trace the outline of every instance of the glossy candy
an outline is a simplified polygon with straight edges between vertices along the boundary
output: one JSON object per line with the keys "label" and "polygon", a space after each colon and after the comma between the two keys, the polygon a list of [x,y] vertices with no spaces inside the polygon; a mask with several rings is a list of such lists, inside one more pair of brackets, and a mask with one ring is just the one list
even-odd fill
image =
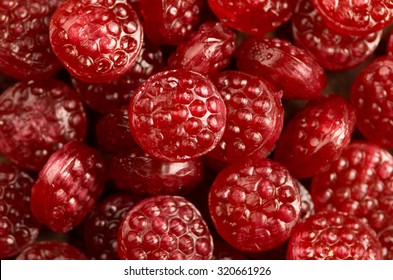
{"label": "glossy candy", "polygon": [[30,209],[30,196],[31,188],[34,182],[32,177],[15,166],[11,164],[0,163],[0,259],[5,259],[16,255],[28,245],[34,242],[38,237],[40,229],[40,225],[33,215]]}
{"label": "glossy candy", "polygon": [[289,240],[287,255],[287,259],[298,260],[377,260],[382,259],[382,248],[375,232],[369,225],[364,223],[359,218],[340,212],[329,211],[317,213],[311,216],[298,225],[293,231]]}
{"label": "glossy candy", "polygon": [[105,162],[103,157],[97,151],[78,141],[75,140],[68,143],[50,157],[48,161],[41,170],[31,192],[31,208],[33,213],[37,220],[44,224],[53,231],[59,233],[63,233],[68,232],[80,224],[89,212],[93,209],[97,199],[103,190],[106,177]]}
{"label": "glossy candy", "polygon": [[17,79],[25,80],[36,79],[45,79],[55,74],[62,66],[52,50],[49,40],[49,22],[57,3],[52,3],[46,0],[16,0],[12,1],[0,1],[0,71]]}
{"label": "glossy candy", "polygon": [[197,72],[203,74],[208,74],[216,72],[224,68],[229,65],[231,57],[235,51],[235,34],[221,23],[213,22],[208,22],[201,25],[198,30],[190,35],[187,40],[179,44],[175,52],[169,57],[168,66],[172,69],[185,69]]}
{"label": "glossy candy", "polygon": [[86,256],[78,249],[71,245],[67,243],[60,242],[54,241],[42,241],[32,244],[27,247],[17,256],[16,260],[87,260]]}
{"label": "glossy candy", "polygon": [[67,84],[58,80],[52,79],[47,80],[20,82],[7,89],[0,97],[0,151],[13,162],[22,168],[39,171],[51,155],[69,141],[74,139],[81,141],[85,138],[87,124],[85,110],[79,97]]}
{"label": "glossy candy", "polygon": [[268,82],[255,76],[250,75],[240,71],[225,71],[212,75],[211,78],[225,102],[227,110],[227,121],[224,134],[219,144],[207,155],[218,160],[228,162],[237,162],[245,159],[251,156],[264,157],[271,151],[282,130],[284,117],[284,111],[281,102],[282,91],[277,90]]}
{"label": "glossy candy", "polygon": [[218,144],[224,132],[226,117],[226,110],[224,102],[215,87],[210,80],[198,73],[186,70],[172,70],[158,73],[152,76],[139,87],[132,99],[129,108],[129,120],[131,131],[135,140],[145,152],[154,157],[166,161],[178,161],[194,159],[207,153]]}
{"label": "glossy candy", "polygon": [[345,212],[358,217],[369,224],[373,228],[378,231],[386,227],[393,220],[393,157],[388,151],[383,149],[376,145],[366,142],[353,142],[346,147],[336,161],[332,161],[326,170],[316,175],[312,178],[311,194],[317,211],[326,210],[335,210]]}
{"label": "glossy candy", "polygon": [[140,52],[143,41],[143,33],[141,24],[137,15],[130,4],[125,0],[98,1],[92,0],[83,1],[77,0],[69,0],[62,3],[53,15],[50,24],[50,41],[54,51],[57,56],[62,62],[68,71],[75,77],[83,81],[97,83],[110,82],[116,79],[125,73],[135,62]]}
{"label": "glossy candy", "polygon": [[316,98],[320,96],[325,86],[327,80],[322,67],[304,50],[293,45],[289,42],[285,40],[276,38],[267,38],[257,39],[253,37],[246,37],[243,41],[238,49],[237,56],[237,65],[239,69],[248,73],[261,77],[271,83],[278,89],[283,89],[283,99],[302,99],[307,100]]}
{"label": "glossy candy", "polygon": [[208,2],[211,9],[222,22],[230,27],[255,36],[261,36],[275,29],[290,19],[291,16],[297,2],[296,0],[267,0],[263,1],[245,0],[240,1],[236,0],[209,0]]}
{"label": "glossy candy", "polygon": [[145,41],[142,47],[141,51],[132,67],[124,74],[115,80],[109,83],[92,83],[84,82],[78,79],[72,78],[72,83],[77,93],[79,94],[86,105],[93,110],[102,113],[109,113],[116,109],[120,108],[129,104],[131,97],[136,89],[150,76],[162,70],[164,66],[164,62],[162,52],[157,46]]}
{"label": "glossy candy", "polygon": [[351,105],[345,101],[343,97],[336,95],[328,95],[310,102],[307,106],[296,113],[289,121],[285,127],[277,143],[274,156],[275,160],[284,164],[295,178],[303,178],[310,177],[319,172],[330,162],[338,158],[344,148],[349,144],[355,125],[355,112]]}
{"label": "glossy candy", "polygon": [[393,2],[389,0],[369,0],[365,1],[341,0],[311,0],[327,25],[331,28],[347,36],[365,36],[373,32],[379,31],[386,27],[393,20]]}
{"label": "glossy candy", "polygon": [[184,194],[190,191],[199,183],[203,180],[203,165],[201,160],[197,159],[178,162],[173,162],[161,161],[151,157],[138,147],[133,147],[128,152],[117,154],[109,159],[109,175],[118,189],[129,190],[139,194],[158,195],[167,195]]}
{"label": "glossy candy", "polygon": [[148,38],[153,42],[160,45],[176,45],[185,40],[189,34],[190,34],[200,21],[200,15],[203,3],[203,0],[184,0],[180,1],[176,0],[140,0],[140,6],[142,11],[144,23],[144,30]]}
{"label": "glossy candy", "polygon": [[209,192],[209,210],[215,227],[222,238],[232,246],[242,251],[255,252],[262,252],[276,247],[283,243],[290,235],[292,229],[298,221],[300,212],[300,195],[296,183],[287,170],[279,163],[266,159],[258,159],[260,160],[242,162],[230,165],[223,169],[217,176]]}
{"label": "glossy candy", "polygon": [[343,35],[333,30],[326,26],[321,16],[315,8],[310,0],[300,0],[292,17],[292,28],[295,41],[298,46],[306,49],[313,55],[321,66],[328,70],[337,71],[353,68],[365,61],[371,56],[377,47],[381,39],[382,31],[374,32],[363,36]]}
{"label": "glossy candy", "polygon": [[211,259],[213,255],[213,240],[207,225],[194,205],[182,197],[178,196],[155,196],[142,201],[132,208],[128,213],[120,228],[118,238],[118,252],[121,259],[140,260],[148,259],[151,260],[177,259],[184,260],[198,259],[207,260]]}
{"label": "glossy candy", "polygon": [[352,85],[350,93],[350,100],[356,111],[357,117],[356,125],[360,132],[370,141],[386,148],[393,148],[393,124],[391,120],[393,116],[393,58],[389,56],[384,56],[376,59],[364,68],[357,76]]}

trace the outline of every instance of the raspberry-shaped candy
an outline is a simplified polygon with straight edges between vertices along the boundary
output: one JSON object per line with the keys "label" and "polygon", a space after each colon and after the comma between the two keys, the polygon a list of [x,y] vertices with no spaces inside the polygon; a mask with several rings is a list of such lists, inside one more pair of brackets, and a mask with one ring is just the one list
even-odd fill
{"label": "raspberry-shaped candy", "polygon": [[131,131],[136,141],[144,151],[152,156],[165,161],[179,161],[197,158],[209,152],[219,143],[224,132],[226,120],[226,108],[223,100],[215,87],[210,80],[198,73],[186,70],[170,70],[153,75],[139,87],[132,99],[129,108],[129,120]]}
{"label": "raspberry-shaped candy", "polygon": [[201,216],[197,208],[191,203],[184,198],[179,196],[155,196],[144,200],[140,202],[129,211],[119,230],[118,241],[118,252],[121,259],[141,260],[146,259],[178,259],[185,260],[198,259],[207,260],[212,258],[213,254],[213,240],[207,225]]}
{"label": "raspberry-shaped candy", "polygon": [[346,36],[366,36],[373,32],[380,31],[393,21],[393,2],[390,0],[363,0],[359,1],[349,0],[312,0],[313,3],[325,22],[329,27]]}
{"label": "raspberry-shaped candy", "polygon": [[276,38],[267,38],[257,39],[253,37],[246,37],[238,49],[237,58],[237,67],[241,70],[265,79],[270,82],[279,89],[283,89],[283,99],[312,99],[320,96],[324,88],[327,81],[326,76],[323,69],[308,52],[293,45],[289,42],[285,40]]}
{"label": "raspberry-shaped candy", "polygon": [[179,44],[175,52],[169,57],[168,64],[170,68],[177,69],[185,69],[190,70],[204,74],[214,73],[224,68],[229,65],[231,57],[235,50],[235,34],[221,23],[217,22],[209,22],[201,25],[197,31],[189,36],[187,40]]}
{"label": "raspberry-shaped candy", "polygon": [[298,4],[292,18],[292,26],[294,38],[297,45],[306,49],[314,56],[321,66],[328,70],[337,71],[352,68],[357,66],[369,58],[373,53],[377,47],[381,39],[382,31],[374,32],[361,37],[352,35],[346,36],[339,33],[327,27],[322,18],[310,0],[301,0]]}
{"label": "raspberry-shaped candy", "polygon": [[77,92],[82,98],[88,107],[95,111],[102,113],[107,113],[113,110],[129,104],[131,97],[136,89],[150,76],[162,70],[164,66],[164,62],[161,50],[157,47],[145,41],[143,45],[140,53],[133,66],[124,74],[115,80],[109,83],[92,83],[84,82],[78,79],[72,78],[72,83]]}
{"label": "raspberry-shaped candy", "polygon": [[134,140],[131,133],[129,125],[128,110],[127,106],[122,108],[114,110],[112,112],[105,115],[100,118],[96,125],[96,135],[97,141],[99,145],[105,152],[110,153],[119,153],[128,151],[137,145]]}
{"label": "raspberry-shaped candy", "polygon": [[39,171],[53,153],[69,141],[73,139],[80,140],[84,139],[86,132],[86,117],[82,102],[77,94],[67,85],[60,81],[52,79],[47,80],[20,82],[9,88],[0,96],[0,151],[13,162],[24,168]]}
{"label": "raspberry-shaped candy", "polygon": [[119,259],[117,251],[117,238],[120,225],[129,211],[135,204],[141,200],[141,198],[137,196],[124,193],[116,193],[99,202],[92,213],[86,218],[84,225],[84,238],[88,254],[90,258],[103,260],[107,259],[112,260]]}
{"label": "raspberry-shaped candy", "polygon": [[208,155],[217,159],[229,162],[235,162],[243,160],[249,156],[257,154],[264,158],[273,147],[281,132],[283,126],[284,112],[281,102],[282,91],[278,91],[268,82],[257,77],[238,71],[226,71],[212,75],[211,78],[225,102],[227,109],[227,120],[224,134],[219,144]]}
{"label": "raspberry-shaped candy", "polygon": [[48,78],[54,74],[60,69],[62,65],[53,52],[49,40],[49,22],[53,12],[55,11],[55,5],[51,5],[48,0],[15,0],[13,1],[0,1],[0,71],[17,79],[23,80]]}
{"label": "raspberry-shaped candy", "polygon": [[34,181],[28,174],[20,170],[15,165],[1,163],[0,166],[0,259],[5,259],[16,255],[26,246],[34,242],[38,236],[40,227],[40,225],[31,212],[30,207],[30,192]]}
{"label": "raspberry-shaped candy", "polygon": [[70,73],[77,78],[83,81],[99,83],[112,81],[124,74],[135,62],[140,52],[143,41],[143,36],[142,27],[137,15],[130,4],[125,0],[111,0],[105,1],[87,0],[83,1],[77,0],[70,0],[63,2],[52,16],[50,24],[50,41],[55,53]]}
{"label": "raspberry-shaped candy", "polygon": [[381,243],[383,251],[383,258],[386,260],[393,260],[393,223],[378,233],[378,236],[379,240]]}
{"label": "raspberry-shaped candy", "polygon": [[232,246],[242,251],[259,252],[270,250],[282,244],[289,236],[292,229],[299,219],[300,209],[300,195],[296,182],[281,164],[265,158],[252,161],[248,161],[229,165],[218,174],[209,192],[209,208],[214,225],[221,237]]}
{"label": "raspberry-shaped candy", "polygon": [[160,45],[176,45],[183,41],[193,30],[200,21],[200,13],[204,0],[141,0],[140,5],[142,10],[144,30],[148,38],[153,42]]}
{"label": "raspberry-shaped candy", "polygon": [[312,101],[304,108],[296,113],[292,119],[290,119],[283,131],[277,143],[275,151],[275,159],[285,165],[295,178],[303,178],[310,177],[319,172],[330,162],[338,158],[344,148],[349,144],[355,124],[355,113],[351,105],[344,100],[341,96],[332,94]]}
{"label": "raspberry-shaped candy", "polygon": [[357,113],[357,127],[362,134],[370,141],[387,148],[393,148],[393,122],[391,121],[393,117],[393,57],[388,56],[384,56],[374,60],[359,73],[352,85],[350,95],[350,99]]}
{"label": "raspberry-shaped candy", "polygon": [[106,176],[105,171],[105,162],[103,157],[95,150],[78,141],[73,140],[65,145],[51,156],[40,172],[37,180],[33,186],[31,197],[31,208],[34,215],[40,222],[48,227],[55,232],[63,233],[69,231],[79,224],[89,212],[93,209],[98,196],[102,193]]}
{"label": "raspberry-shaped candy", "polygon": [[41,241],[30,245],[27,247],[17,256],[16,260],[87,260],[86,256],[78,249],[71,245],[70,244],[56,241]]}
{"label": "raspberry-shaped candy", "polygon": [[266,0],[262,1],[248,0],[237,1],[239,0],[228,0],[224,1],[220,0],[209,0],[208,2],[210,7],[217,17],[224,23],[230,27],[249,34],[261,36],[275,29],[284,23],[289,20],[295,7],[297,0]]}
{"label": "raspberry-shaped candy", "polygon": [[366,142],[353,142],[346,147],[336,161],[331,162],[327,170],[315,175],[312,180],[311,193],[317,212],[325,209],[342,211],[361,218],[377,231],[386,227],[393,219],[393,156],[387,151],[373,144]]}
{"label": "raspberry-shaped candy", "polygon": [[161,161],[151,157],[138,147],[133,147],[126,153],[121,153],[111,157],[109,160],[109,176],[115,184],[118,189],[129,190],[139,194],[162,195],[166,194],[171,195],[186,193],[193,189],[199,183],[203,180],[203,164],[200,159],[196,159],[178,162]]}
{"label": "raspberry-shaped candy", "polygon": [[375,232],[368,224],[364,223],[357,217],[344,213],[333,211],[322,211],[311,216],[295,227],[291,234],[288,245],[287,258],[295,260],[378,260],[382,259],[382,248]]}

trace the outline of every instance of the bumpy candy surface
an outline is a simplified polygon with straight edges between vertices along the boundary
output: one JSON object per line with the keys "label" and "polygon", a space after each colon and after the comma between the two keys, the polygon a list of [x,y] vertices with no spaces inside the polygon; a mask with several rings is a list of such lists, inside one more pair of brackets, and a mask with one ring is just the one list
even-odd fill
{"label": "bumpy candy surface", "polygon": [[196,259],[207,260],[212,258],[213,254],[213,240],[207,225],[194,205],[182,197],[178,196],[153,196],[142,201],[132,208],[128,213],[120,228],[118,238],[118,252],[121,259],[137,259],[141,260],[146,259],[182,259],[187,260]]}

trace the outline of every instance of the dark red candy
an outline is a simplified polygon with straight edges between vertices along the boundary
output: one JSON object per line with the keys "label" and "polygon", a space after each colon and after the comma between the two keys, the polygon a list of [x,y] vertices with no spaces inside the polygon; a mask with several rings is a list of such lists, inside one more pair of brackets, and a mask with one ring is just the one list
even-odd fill
{"label": "dark red candy", "polygon": [[333,94],[311,101],[307,106],[296,113],[289,121],[285,127],[276,146],[274,158],[286,166],[295,178],[303,178],[310,177],[319,172],[329,163],[339,157],[343,149],[349,144],[355,125],[355,112],[351,105],[345,101],[343,97]]}
{"label": "dark red candy", "polygon": [[324,22],[322,18],[310,0],[300,0],[292,18],[292,28],[295,41],[297,45],[304,48],[309,51],[322,67],[329,70],[338,71],[356,67],[369,58],[373,53],[377,47],[381,39],[382,31],[374,32],[363,36],[343,35],[328,27]]}
{"label": "dark red candy", "polygon": [[357,127],[362,134],[370,141],[386,148],[393,148],[393,122],[391,121],[393,117],[393,57],[389,56],[384,56],[378,58],[373,61],[361,71],[355,79],[352,85],[350,95],[350,99],[356,111],[357,117]]}
{"label": "dark red candy", "polygon": [[281,102],[282,91],[277,90],[268,82],[255,76],[250,75],[240,71],[224,71],[211,76],[211,78],[225,102],[227,110],[227,120],[224,134],[219,144],[207,155],[218,160],[229,162],[237,162],[245,159],[251,156],[265,157],[272,149],[282,130],[284,117],[284,111]]}
{"label": "dark red candy", "polygon": [[129,211],[119,229],[118,242],[118,252],[121,259],[136,260],[164,260],[168,259],[175,260],[210,260],[213,256],[213,240],[207,225],[201,216],[197,208],[191,203],[184,198],[179,196],[155,196],[141,201]]}
{"label": "dark red candy", "polygon": [[70,73],[77,78],[84,81],[99,83],[112,81],[124,74],[135,62],[140,52],[143,41],[143,36],[142,27],[137,15],[130,4],[127,0],[116,0],[104,1],[88,0],[84,1],[76,0],[69,0],[63,2],[52,16],[50,24],[50,41],[55,53]]}
{"label": "dark red candy", "polygon": [[289,20],[295,7],[297,0],[266,0],[262,1],[248,0],[244,0],[240,1],[236,0],[228,0],[224,1],[220,0],[209,0],[208,2],[210,7],[217,17],[224,23],[230,27],[249,34],[260,36],[274,30],[279,26]]}
{"label": "dark red candy", "polygon": [[223,239],[232,246],[239,250],[251,252],[260,252],[272,249],[285,242],[290,235],[292,229],[298,221],[299,217],[301,204],[299,191],[296,182],[282,165],[269,159],[257,159],[259,160],[242,162],[229,165],[219,173],[210,189],[209,198],[209,209],[215,228]]}
{"label": "dark red candy", "polygon": [[23,168],[39,171],[53,153],[69,141],[74,139],[82,141],[86,133],[86,115],[81,101],[79,97],[69,86],[62,82],[54,79],[47,80],[20,82],[9,88],[0,96],[0,151],[13,162]]}
{"label": "dark red candy", "polygon": [[388,151],[368,142],[352,142],[343,151],[340,156],[336,161],[332,161],[327,169],[321,173],[315,175],[312,180],[311,193],[317,212],[326,209],[344,212],[354,215],[362,219],[377,231],[379,231],[387,226],[393,219],[393,157]]}
{"label": "dark red candy", "polygon": [[313,3],[322,17],[325,23],[331,28],[347,36],[366,36],[373,32],[379,31],[383,29],[393,21],[393,2],[389,0],[369,0],[365,1],[363,0],[359,1],[347,0],[334,1],[328,0],[312,0]]}
{"label": "dark red candy", "polygon": [[231,57],[235,50],[235,34],[221,23],[217,22],[209,22],[201,25],[198,30],[189,36],[187,40],[179,44],[175,52],[169,57],[168,64],[171,69],[185,69],[190,70],[204,74],[214,73],[224,68],[229,65]]}
{"label": "dark red candy", "polygon": [[143,24],[146,35],[152,42],[162,45],[177,45],[189,35],[200,21],[200,13],[204,0],[184,0],[180,1],[176,0],[140,0],[140,6],[142,10],[143,18]]}
{"label": "dark red candy", "polygon": [[164,62],[161,50],[157,47],[148,42],[145,41],[143,45],[140,53],[133,66],[124,74],[115,80],[109,83],[92,83],[84,82],[78,79],[72,78],[72,83],[77,92],[82,98],[85,104],[93,110],[102,113],[107,113],[129,104],[131,97],[136,89],[150,76],[162,70],[164,66]]}
{"label": "dark red candy", "polygon": [[52,50],[49,39],[49,22],[52,15],[55,10],[55,3],[45,0],[15,0],[11,1],[0,1],[0,71],[17,79],[25,80],[34,79],[43,79],[48,78],[57,72],[62,66]]}
{"label": "dark red candy", "polygon": [[97,151],[78,141],[71,141],[65,145],[51,156],[40,172],[37,180],[32,188],[31,203],[32,212],[39,221],[55,232],[62,233],[67,232],[76,227],[94,207],[95,203],[103,190],[106,177],[105,161],[101,154]]}
{"label": "dark red candy", "polygon": [[30,193],[34,180],[26,173],[22,171],[14,165],[1,163],[0,166],[0,259],[4,259],[12,257],[16,255],[26,246],[32,243],[37,239],[40,229],[40,225],[31,213],[30,206]]}
{"label": "dark red candy", "polygon": [[238,49],[237,58],[237,67],[241,70],[265,79],[270,82],[279,89],[283,89],[283,99],[302,99],[307,100],[319,97],[322,93],[327,81],[323,68],[316,62],[308,52],[293,45],[289,42],[285,40],[276,38],[267,38],[257,39],[253,37],[246,37]]}
{"label": "dark red candy", "polygon": [[141,200],[141,197],[124,193],[116,193],[97,203],[94,210],[87,217],[84,223],[84,238],[88,255],[91,259],[110,260],[120,259],[117,252],[117,237],[119,228],[121,223],[130,209],[138,202]]}
{"label": "dark red candy", "polygon": [[187,193],[203,180],[203,162],[199,159],[190,160],[179,162],[173,162],[161,161],[151,157],[138,147],[134,147],[127,152],[112,156],[109,160],[109,176],[115,184],[118,189],[129,190],[139,194],[160,195],[170,194],[171,195]]}
{"label": "dark red candy", "polygon": [[223,100],[215,87],[210,80],[198,73],[186,70],[172,70],[158,73],[149,78],[138,89],[132,99],[129,108],[129,120],[131,131],[135,140],[145,152],[154,157],[166,161],[181,161],[197,158],[211,151],[219,142],[224,132],[226,120],[226,108]]}
{"label": "dark red candy", "polygon": [[17,260],[87,260],[86,256],[78,249],[70,244],[62,242],[54,241],[41,241],[36,243],[32,244],[27,247],[17,256]]}
{"label": "dark red candy", "polygon": [[137,145],[134,140],[129,127],[128,114],[128,107],[124,107],[120,109],[116,109],[111,112],[104,115],[100,118],[96,125],[96,135],[97,141],[102,150],[108,153],[119,153],[128,151]]}
{"label": "dark red candy", "polygon": [[378,260],[382,259],[382,247],[374,230],[368,224],[364,223],[357,217],[344,213],[333,211],[322,211],[311,216],[295,227],[289,240],[287,255],[287,259],[294,260]]}

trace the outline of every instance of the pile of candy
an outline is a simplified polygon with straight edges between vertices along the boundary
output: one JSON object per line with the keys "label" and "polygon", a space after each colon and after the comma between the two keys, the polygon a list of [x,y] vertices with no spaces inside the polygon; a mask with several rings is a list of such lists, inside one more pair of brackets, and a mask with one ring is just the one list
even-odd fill
{"label": "pile of candy", "polygon": [[393,149],[393,36],[389,33],[393,19],[393,2],[389,0],[262,0],[0,0],[0,119],[0,259],[335,259],[393,259],[393,157],[389,149]]}

